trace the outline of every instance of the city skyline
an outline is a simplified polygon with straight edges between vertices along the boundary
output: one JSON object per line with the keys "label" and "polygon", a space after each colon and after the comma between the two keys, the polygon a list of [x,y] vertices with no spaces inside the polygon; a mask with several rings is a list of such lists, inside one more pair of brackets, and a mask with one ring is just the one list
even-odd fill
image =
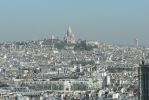
{"label": "city skyline", "polygon": [[49,0],[41,1],[40,0],[32,1],[27,0],[23,1],[16,0],[10,1],[6,1],[2,0],[4,1],[0,1],[0,10],[1,14],[0,23],[0,41],[8,41],[27,40],[40,39],[49,37],[53,34],[62,38],[66,32],[69,25],[72,27],[72,30],[75,34],[77,38],[85,39],[90,40],[97,40],[110,43],[123,44],[133,44],[134,39],[137,38],[140,44],[146,44],[149,42],[148,38],[149,28],[148,30],[149,23],[149,19],[148,21],[149,16],[148,11],[149,5],[149,1],[145,0],[141,1],[137,0],[127,1],[129,0],[123,1],[99,1],[98,0],[92,1],[87,0],[85,1],[77,1],[79,0],[71,1],[66,0],[60,1],[47,1]]}

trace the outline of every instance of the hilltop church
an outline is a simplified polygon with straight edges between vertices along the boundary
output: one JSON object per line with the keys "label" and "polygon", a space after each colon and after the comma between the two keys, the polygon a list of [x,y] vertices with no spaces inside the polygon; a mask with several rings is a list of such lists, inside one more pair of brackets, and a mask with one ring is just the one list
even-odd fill
{"label": "hilltop church", "polygon": [[65,33],[64,41],[65,43],[70,44],[75,44],[76,42],[74,34],[72,31],[70,25],[69,27],[66,34]]}

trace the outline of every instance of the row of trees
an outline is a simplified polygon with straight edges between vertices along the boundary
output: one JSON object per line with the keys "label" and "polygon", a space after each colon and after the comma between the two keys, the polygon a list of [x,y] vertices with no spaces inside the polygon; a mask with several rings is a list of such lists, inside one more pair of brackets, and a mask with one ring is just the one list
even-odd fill
{"label": "row of trees", "polygon": [[70,46],[75,48],[73,49],[76,50],[85,50],[89,51],[95,49],[93,48],[97,48],[97,46],[93,46],[86,43],[86,41],[82,41],[78,42],[75,44],[67,44],[61,41],[62,42],[55,43],[54,46],[55,48],[60,49],[67,49],[65,48]]}

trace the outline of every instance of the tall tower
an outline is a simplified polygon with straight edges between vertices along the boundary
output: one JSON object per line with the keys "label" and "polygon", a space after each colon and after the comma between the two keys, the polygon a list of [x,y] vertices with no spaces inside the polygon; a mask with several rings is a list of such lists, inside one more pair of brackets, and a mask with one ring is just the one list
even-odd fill
{"label": "tall tower", "polygon": [[54,48],[54,42],[55,36],[53,35],[51,35],[51,50],[55,49]]}
{"label": "tall tower", "polygon": [[138,70],[138,74],[139,88],[139,95],[138,100],[149,100],[149,64],[145,64],[145,60],[142,60],[142,62],[139,66]]}
{"label": "tall tower", "polygon": [[134,41],[135,46],[138,47],[139,45],[137,37]]}
{"label": "tall tower", "polygon": [[76,42],[74,34],[72,31],[70,25],[66,33],[64,38],[64,42],[71,44],[74,44]]}

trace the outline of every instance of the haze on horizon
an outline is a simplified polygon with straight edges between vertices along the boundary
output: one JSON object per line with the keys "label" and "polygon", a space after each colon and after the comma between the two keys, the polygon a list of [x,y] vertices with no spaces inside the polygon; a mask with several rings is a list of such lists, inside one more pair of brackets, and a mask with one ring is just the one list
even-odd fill
{"label": "haze on horizon", "polygon": [[149,0],[91,0],[35,0],[1,0],[0,3],[0,41],[10,41],[25,40],[29,40],[40,39],[49,37],[53,34],[62,38],[66,32],[69,25],[71,26],[72,30],[77,38],[85,39],[90,40],[97,40],[105,42],[114,43],[128,44],[132,44],[134,39],[138,38],[140,44],[149,44],[149,38],[148,40],[149,34]]}

